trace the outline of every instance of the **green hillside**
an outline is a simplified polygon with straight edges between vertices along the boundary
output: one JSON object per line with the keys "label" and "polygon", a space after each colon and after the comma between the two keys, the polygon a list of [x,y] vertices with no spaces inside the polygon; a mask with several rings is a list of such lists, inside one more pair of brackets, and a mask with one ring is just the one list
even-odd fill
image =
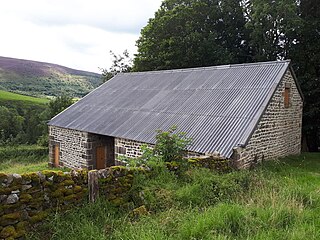
{"label": "green hillside", "polygon": [[10,101],[21,101],[28,102],[36,104],[45,104],[49,102],[49,99],[47,98],[39,98],[23,95],[10,92],[6,91],[0,90],[0,104],[1,106],[3,102]]}

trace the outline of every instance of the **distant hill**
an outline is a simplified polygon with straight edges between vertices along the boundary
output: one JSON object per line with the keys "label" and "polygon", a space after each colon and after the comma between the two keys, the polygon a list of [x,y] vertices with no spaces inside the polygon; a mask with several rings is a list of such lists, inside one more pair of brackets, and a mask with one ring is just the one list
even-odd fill
{"label": "distant hill", "polygon": [[4,57],[0,57],[0,89],[34,96],[59,96],[65,94],[75,97],[82,97],[90,91],[98,86],[102,83],[101,75],[96,73],[72,69],[55,64],[26,60]]}

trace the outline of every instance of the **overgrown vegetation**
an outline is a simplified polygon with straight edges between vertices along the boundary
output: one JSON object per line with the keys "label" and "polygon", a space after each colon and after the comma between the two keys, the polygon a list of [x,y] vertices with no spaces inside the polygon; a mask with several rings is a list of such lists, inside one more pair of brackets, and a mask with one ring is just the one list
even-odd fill
{"label": "overgrown vegetation", "polygon": [[[165,156],[182,160],[183,153],[180,148],[189,142],[184,139],[184,134],[174,133],[175,127],[167,131],[158,131],[156,148],[160,146],[162,150],[153,151],[149,148],[145,148],[145,154],[137,161],[151,167],[151,173],[135,175],[133,186],[129,193],[130,201],[120,207],[116,207],[101,199],[93,204],[88,204],[80,209],[76,209],[64,214],[58,214],[28,234],[28,239],[43,239],[44,237],[54,239],[159,239],[298,239],[319,239],[320,235],[320,206],[319,187],[320,154],[307,154],[296,157],[290,157],[277,161],[269,162],[252,171],[242,170],[222,174],[205,168],[195,167],[182,168],[178,171],[170,171],[164,163],[168,160]],[[176,147],[170,149],[171,144]]]}
{"label": "overgrown vegetation", "polygon": [[141,157],[135,158],[129,158],[122,156],[119,157],[126,165],[131,167],[144,166],[150,168],[154,171],[162,172],[166,168],[167,164],[174,168],[179,167],[179,172],[184,171],[187,163],[185,159],[187,146],[191,144],[191,139],[186,137],[186,133],[177,131],[177,126],[174,125],[167,130],[169,131],[160,130],[156,130],[156,141],[155,145],[151,148],[146,144],[142,145],[141,148],[143,153]]}
{"label": "overgrown vegetation", "polygon": [[12,146],[0,147],[0,172],[9,173],[18,173],[33,172],[48,169],[48,148],[36,145],[21,145],[17,146]]}
{"label": "overgrown vegetation", "polygon": [[[320,170],[320,154],[312,154],[308,153],[297,157],[289,157],[278,161],[268,162],[253,171],[237,171],[222,175],[205,169],[191,169],[182,176],[178,177],[173,173],[164,169],[149,177],[141,175],[136,180],[132,194],[132,203],[119,208],[112,206],[101,199],[96,203],[87,205],[63,215],[57,214],[42,226],[29,234],[28,239],[41,239],[45,238],[56,239],[179,239],[300,239],[320,239],[320,233],[320,207],[319,187],[320,181],[318,174]],[[138,211],[133,209],[141,206]]]}
{"label": "overgrown vegetation", "polygon": [[174,132],[177,130],[177,126],[172,126],[168,131],[158,130],[157,129],[156,142],[154,150],[155,155],[159,156],[160,159],[165,162],[177,161],[181,162],[183,160],[183,156],[186,154],[186,150],[187,148],[191,143],[191,139],[187,138],[186,139],[186,134],[182,132]]}

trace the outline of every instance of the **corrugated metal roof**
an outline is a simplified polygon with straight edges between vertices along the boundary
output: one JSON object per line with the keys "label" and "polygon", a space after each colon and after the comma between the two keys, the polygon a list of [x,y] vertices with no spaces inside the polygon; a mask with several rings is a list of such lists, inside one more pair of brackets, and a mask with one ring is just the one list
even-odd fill
{"label": "corrugated metal roof", "polygon": [[232,148],[240,144],[245,144],[250,136],[273,94],[279,82],[289,66],[289,61],[277,61],[260,63],[229,65],[200,68],[119,74],[52,119],[48,124],[55,126],[111,136],[125,138],[150,143],[155,143],[155,129],[166,130],[173,125],[178,126],[178,131],[186,132],[188,137],[193,138],[193,143],[189,148],[189,150],[203,153],[217,151],[226,157],[230,157],[232,153]]}

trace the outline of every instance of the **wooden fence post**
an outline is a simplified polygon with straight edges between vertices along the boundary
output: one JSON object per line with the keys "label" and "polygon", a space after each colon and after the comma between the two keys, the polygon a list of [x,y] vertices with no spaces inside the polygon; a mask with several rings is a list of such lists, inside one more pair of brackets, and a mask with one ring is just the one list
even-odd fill
{"label": "wooden fence post", "polygon": [[93,170],[88,172],[88,180],[89,198],[89,202],[95,202],[99,194],[99,189],[98,176],[98,172],[97,170]]}

